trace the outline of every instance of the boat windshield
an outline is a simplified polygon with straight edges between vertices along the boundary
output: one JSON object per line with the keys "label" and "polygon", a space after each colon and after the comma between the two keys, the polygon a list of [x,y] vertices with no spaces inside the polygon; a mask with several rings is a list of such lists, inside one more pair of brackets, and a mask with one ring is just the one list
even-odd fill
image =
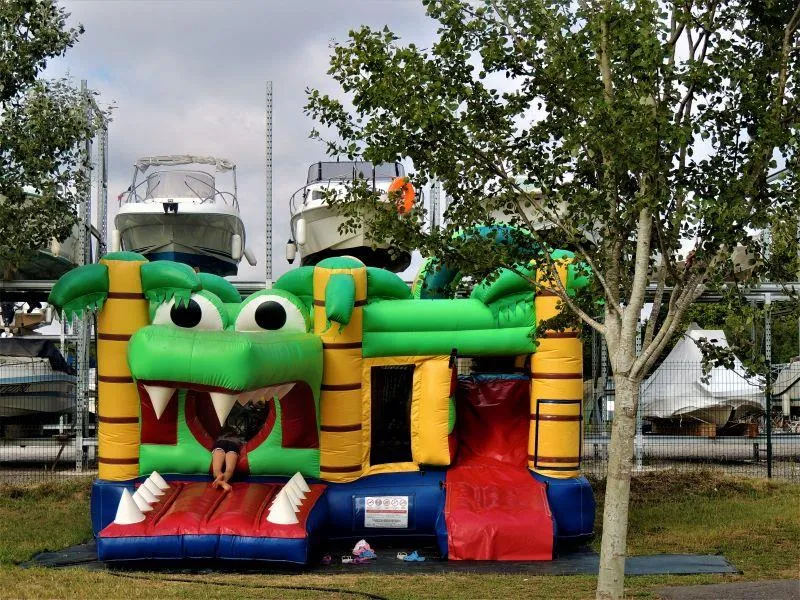
{"label": "boat windshield", "polygon": [[136,196],[136,201],[145,201],[157,198],[179,198],[196,197],[203,200],[207,200],[213,198],[215,194],[215,181],[213,176],[201,171],[172,170],[168,171],[159,171],[151,174],[145,179],[143,189]]}
{"label": "boat windshield", "polygon": [[344,180],[350,180],[358,178],[371,179],[392,179],[399,176],[404,176],[404,169],[401,163],[383,163],[376,165],[367,161],[359,161],[351,162],[320,162],[312,164],[309,168],[307,181],[307,185],[317,182],[339,179]]}

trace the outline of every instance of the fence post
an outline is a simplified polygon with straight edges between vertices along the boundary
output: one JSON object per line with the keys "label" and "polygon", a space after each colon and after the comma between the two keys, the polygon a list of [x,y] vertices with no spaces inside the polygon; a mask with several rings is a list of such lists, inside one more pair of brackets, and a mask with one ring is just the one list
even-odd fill
{"label": "fence post", "polygon": [[602,413],[603,429],[602,431],[603,437],[607,437],[606,424],[610,421],[610,417],[608,409],[608,397],[609,393],[608,386],[609,381],[608,372],[608,365],[607,346],[604,338],[600,338],[600,344],[601,358],[600,375],[603,386],[602,403]]}
{"label": "fence post", "polygon": [[[75,469],[79,472],[83,470],[84,462],[83,445],[84,447],[86,401],[88,394],[89,336],[92,319],[85,310],[78,318],[76,331],[78,336],[76,352],[77,384],[75,426]],[[79,225],[79,265],[85,265],[91,263],[91,240],[90,236],[91,220],[91,184],[92,138],[87,138],[83,145],[81,156],[83,164],[82,169],[87,187],[78,207]],[[86,118],[90,124],[94,116],[86,80],[81,80],[81,93],[85,102]]]}
{"label": "fence post", "polygon": [[771,295],[767,292],[764,297],[765,341],[766,381],[765,399],[766,401],[766,428],[767,446],[766,450],[767,456],[767,477],[772,478],[772,455],[773,451],[772,444],[772,369],[771,334]]}
{"label": "fence post", "polygon": [[[635,453],[635,471],[641,471],[643,468],[643,443],[642,420],[641,397],[641,383],[638,396],[637,394],[636,411]],[[637,356],[641,355],[642,347],[642,329],[639,324],[637,331],[635,351]]]}

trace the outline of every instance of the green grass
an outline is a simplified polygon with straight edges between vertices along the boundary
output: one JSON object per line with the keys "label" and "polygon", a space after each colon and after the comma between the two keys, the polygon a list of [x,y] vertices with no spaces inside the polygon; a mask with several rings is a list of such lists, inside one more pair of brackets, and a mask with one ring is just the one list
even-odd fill
{"label": "green grass", "polygon": [[[180,575],[134,572],[123,575],[80,569],[21,568],[18,563],[41,551],[58,549],[90,539],[87,480],[25,488],[0,486],[0,589],[3,597],[158,598],[358,598],[350,592],[363,592],[387,598],[557,598],[561,600],[592,597],[596,579],[591,576],[465,575],[305,575],[287,576],[195,573]],[[652,598],[658,586],[796,577],[800,560],[800,484],[733,478],[710,472],[688,473],[664,472],[636,477],[633,484],[629,542],[631,554],[668,553],[722,553],[743,572],[734,576],[661,576],[629,577],[626,583],[629,597]],[[602,481],[592,482],[601,496]]]}
{"label": "green grass", "polygon": [[66,482],[53,482],[32,487],[15,487],[4,484],[0,485],[0,566],[27,560],[34,554],[47,550],[57,550],[90,539],[92,535],[88,504],[91,479],[85,478]]}

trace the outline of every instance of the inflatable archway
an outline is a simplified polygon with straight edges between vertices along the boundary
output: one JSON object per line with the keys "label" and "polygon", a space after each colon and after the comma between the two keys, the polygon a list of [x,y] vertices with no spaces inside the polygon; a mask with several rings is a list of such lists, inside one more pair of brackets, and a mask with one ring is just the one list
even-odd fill
{"label": "inflatable archway", "polygon": [[[98,311],[98,395],[99,475],[92,492],[92,520],[101,560],[214,557],[307,563],[325,538],[370,538],[435,537],[442,553],[452,559],[549,560],[558,541],[584,538],[593,531],[594,503],[589,483],[580,475],[582,384],[581,344],[576,332],[541,332],[537,324],[556,315],[558,300],[553,292],[534,293],[526,279],[509,271],[478,287],[465,299],[416,300],[399,276],[343,256],[288,272],[271,288],[242,299],[229,281],[168,261],[148,262],[138,254],[119,252],[65,274],[55,285],[49,301],[67,316],[87,309]],[[215,439],[234,404],[256,399],[270,408],[241,449],[231,492],[210,486],[211,456]],[[506,357],[515,368],[498,373],[457,374],[455,357]],[[562,284],[571,292],[585,284],[568,253],[556,252]]]}

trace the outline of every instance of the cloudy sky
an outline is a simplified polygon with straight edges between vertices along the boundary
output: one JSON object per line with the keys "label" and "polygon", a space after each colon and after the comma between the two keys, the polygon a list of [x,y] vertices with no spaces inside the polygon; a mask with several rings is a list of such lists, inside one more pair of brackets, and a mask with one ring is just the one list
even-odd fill
{"label": "cloudy sky", "polygon": [[67,56],[51,61],[45,76],[70,75],[74,80],[87,79],[90,87],[100,92],[102,102],[116,104],[109,135],[109,230],[117,209],[116,197],[129,185],[134,160],[141,155],[185,153],[208,154],[230,158],[238,165],[240,205],[247,230],[247,244],[258,256],[259,266],[251,267],[243,259],[238,278],[261,281],[265,278],[264,131],[265,81],[274,81],[273,141],[273,273],[275,277],[287,269],[283,248],[288,237],[288,196],[304,183],[308,165],[325,157],[322,145],[307,138],[313,122],[303,114],[306,87],[315,87],[329,93],[338,93],[335,84],[326,74],[331,41],[345,41],[348,31],[363,24],[379,27],[387,24],[405,41],[428,47],[435,33],[435,23],[426,17],[419,0],[63,0],[72,24],[83,23],[86,32]]}

